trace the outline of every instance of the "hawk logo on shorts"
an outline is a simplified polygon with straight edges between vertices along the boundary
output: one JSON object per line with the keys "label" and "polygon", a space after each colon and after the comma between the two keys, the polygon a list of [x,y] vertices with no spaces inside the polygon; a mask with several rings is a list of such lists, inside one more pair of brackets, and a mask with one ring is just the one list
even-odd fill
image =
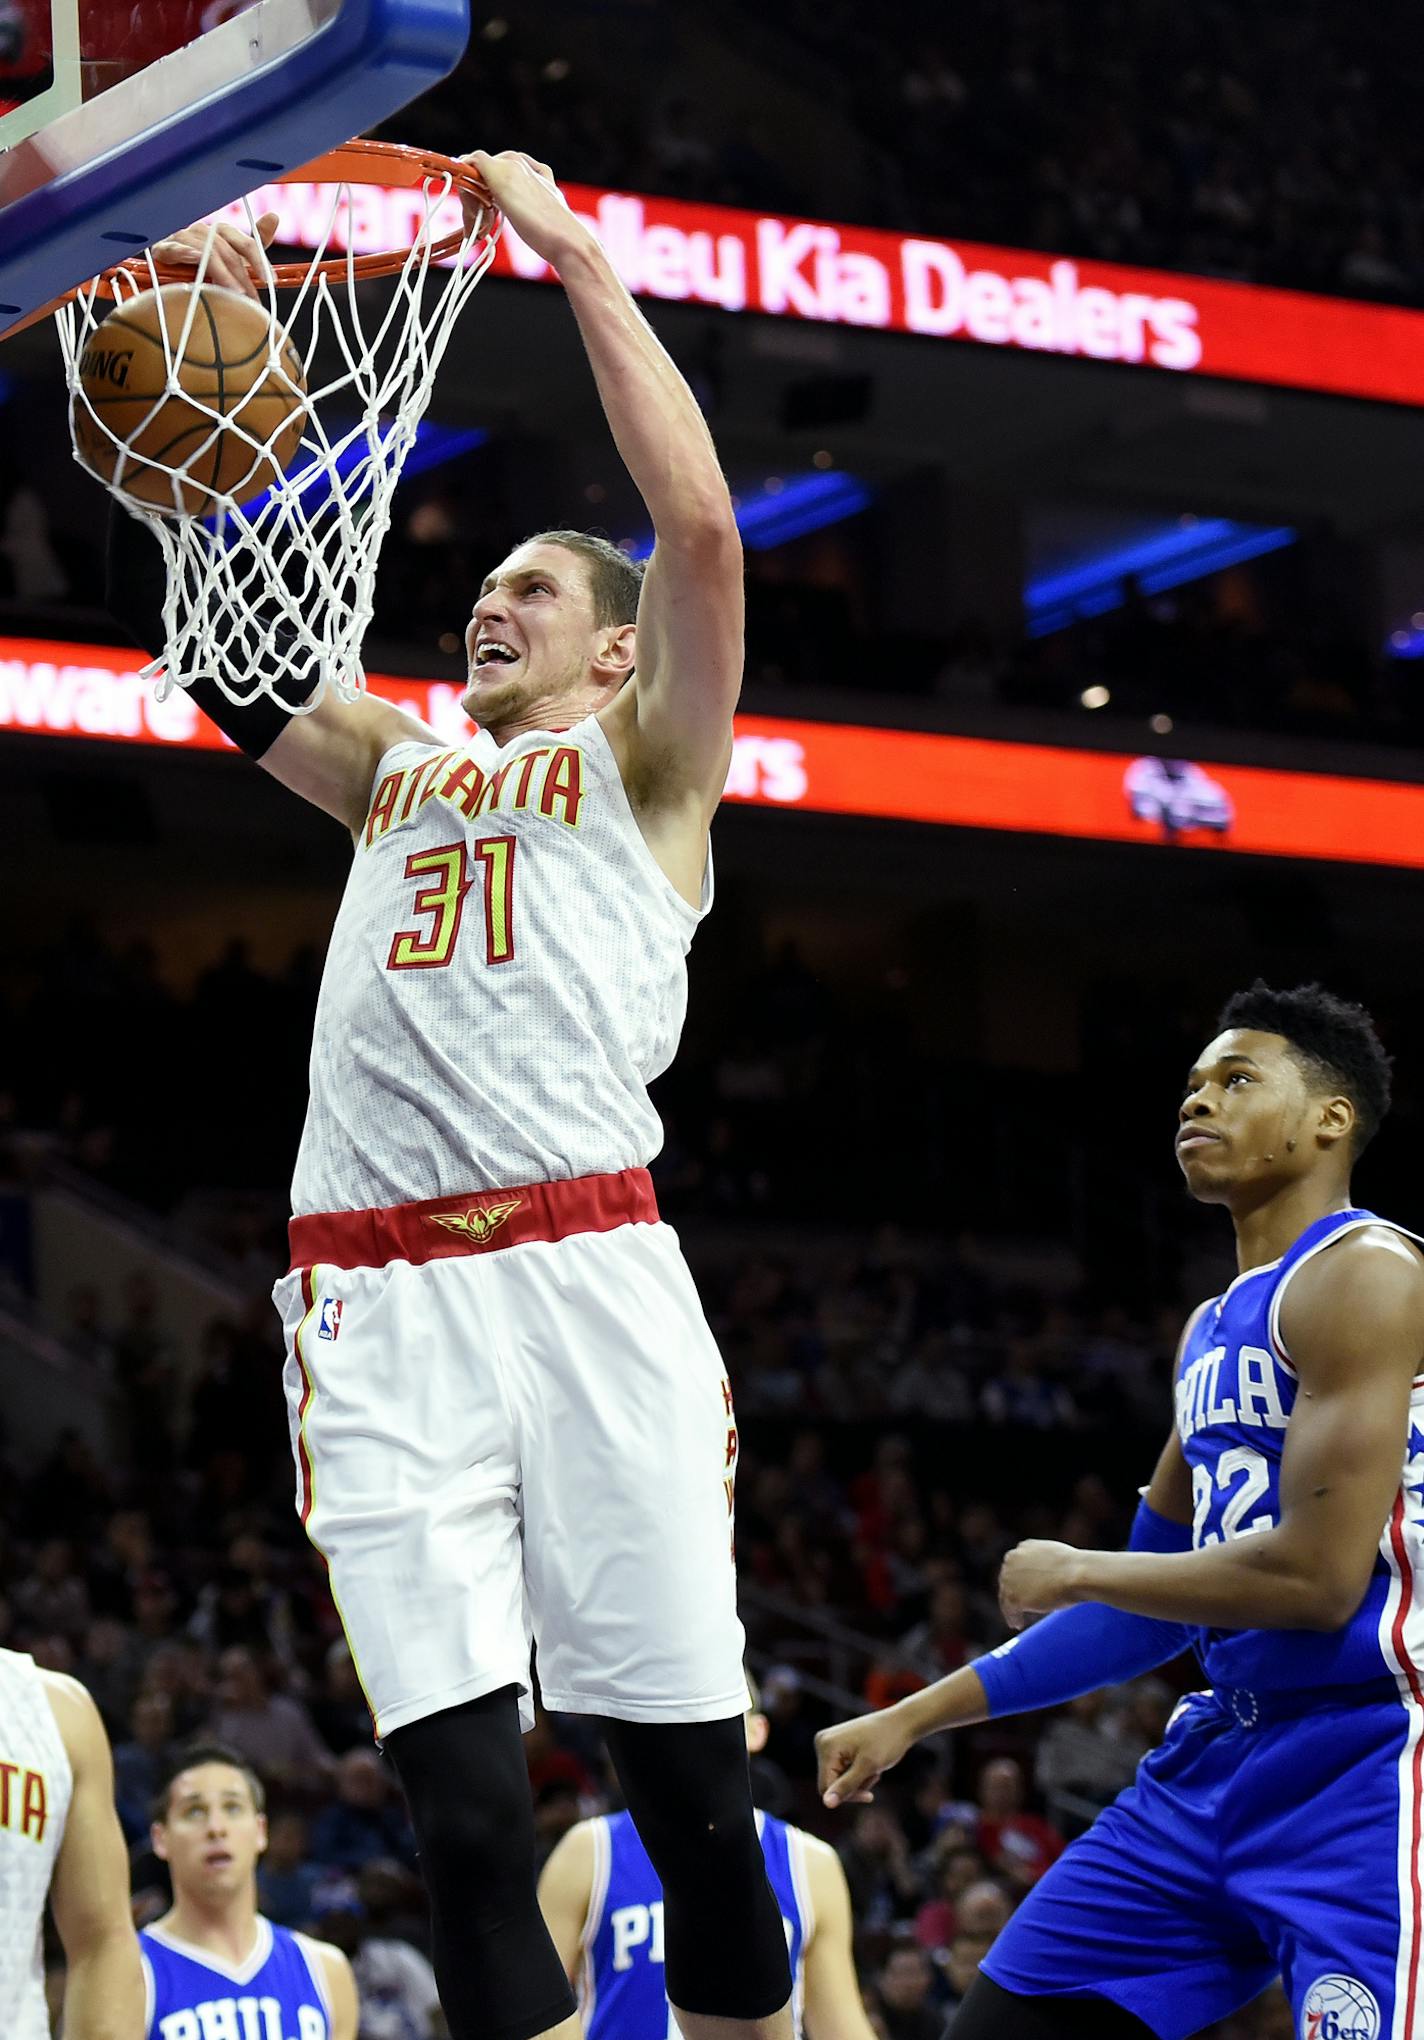
{"label": "hawk logo on shorts", "polygon": [[334,1341],[339,1333],[343,1307],[342,1301],[338,1298],[328,1296],[321,1299],[318,1327],[318,1337],[324,1340]]}
{"label": "hawk logo on shorts", "polygon": [[1300,2026],[1301,2040],[1377,2040],[1381,2030],[1381,2016],[1378,2002],[1371,1990],[1356,1979],[1340,1974],[1327,1974],[1316,1979],[1307,1992],[1302,2003]]}
{"label": "hawk logo on shorts", "polygon": [[507,1202],[480,1208],[476,1207],[462,1213],[432,1214],[432,1222],[451,1231],[464,1235],[478,1244],[484,1244],[525,1200],[516,1198]]}

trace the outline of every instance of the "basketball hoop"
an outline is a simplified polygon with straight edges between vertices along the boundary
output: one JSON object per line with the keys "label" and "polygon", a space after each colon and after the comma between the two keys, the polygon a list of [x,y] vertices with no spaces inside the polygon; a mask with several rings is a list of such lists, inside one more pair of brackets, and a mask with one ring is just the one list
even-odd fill
{"label": "basketball hoop", "polygon": [[[456,320],[493,259],[502,221],[472,166],[442,155],[384,142],[356,141],[292,173],[289,181],[330,186],[331,200],[317,246],[308,260],[272,264],[263,297],[271,319],[271,370],[280,375],[282,347],[295,348],[306,379],[306,414],[298,450],[265,493],[244,503],[208,484],[209,515],[183,515],[186,495],[175,470],[172,512],[142,509],[115,482],[107,484],[125,509],[150,525],[167,567],[164,653],[144,668],[163,698],[171,688],[210,678],[236,704],[269,693],[293,713],[314,709],[328,685],[349,701],[365,686],[359,650],[372,613],[375,570],[397,482],[412,447]],[[88,346],[112,309],[164,284],[203,284],[217,229],[213,226],[197,268],[158,263],[149,254],[120,264],[80,287],[56,312],[69,392],[76,459],[90,466],[96,441],[119,454],[125,449],[86,390],[80,371]],[[408,249],[356,253],[354,186],[405,188],[414,194],[414,231]],[[167,376],[147,419],[173,400],[211,420],[211,432],[184,470],[221,440],[241,437],[259,464],[272,448],[244,427],[242,413],[205,404],[176,380],[186,329],[176,348],[164,338]],[[393,278],[392,290],[361,296],[358,283]],[[256,232],[252,200],[242,200],[247,231]]]}

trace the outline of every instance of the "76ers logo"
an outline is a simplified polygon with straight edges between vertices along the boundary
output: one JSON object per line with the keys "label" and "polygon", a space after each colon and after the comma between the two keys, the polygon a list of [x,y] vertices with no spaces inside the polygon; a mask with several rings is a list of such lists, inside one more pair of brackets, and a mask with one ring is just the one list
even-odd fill
{"label": "76ers logo", "polygon": [[343,1307],[341,1299],[328,1296],[321,1299],[318,1326],[318,1337],[324,1340],[333,1341],[338,1337]]}
{"label": "76ers logo", "polygon": [[1317,1979],[1309,1988],[1302,2003],[1300,2027],[1301,2040],[1378,2040],[1381,2028],[1380,2008],[1374,1994],[1356,1979],[1341,1974],[1328,1974]]}

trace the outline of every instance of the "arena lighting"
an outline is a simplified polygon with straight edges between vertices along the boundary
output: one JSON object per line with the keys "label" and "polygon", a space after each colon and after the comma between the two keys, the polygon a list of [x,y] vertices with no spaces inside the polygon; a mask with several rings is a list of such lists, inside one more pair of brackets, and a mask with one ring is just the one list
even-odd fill
{"label": "arena lighting", "polygon": [[[490,435],[485,428],[455,428],[441,425],[426,417],[417,424],[415,442],[401,469],[402,484],[414,475],[445,464],[485,444]],[[358,437],[329,465],[316,466],[300,491],[309,514],[312,508],[332,492],[332,470],[344,479],[366,454],[365,442]],[[269,489],[243,506],[248,520],[254,519],[266,506],[272,493]],[[334,441],[353,428],[354,421],[325,419],[327,432]]]}
{"label": "arena lighting", "polygon": [[[1123,753],[739,714],[726,792],[730,802],[975,829],[1097,840],[1198,854],[1229,850],[1248,855],[1382,864],[1424,870],[1424,785],[1194,761],[1175,753],[1161,762]],[[116,647],[0,637],[0,730],[200,751],[237,751],[178,689],[163,703],[138,676],[142,656]],[[459,684],[371,675],[371,691],[422,718],[453,748],[469,735]]]}
{"label": "arena lighting", "polygon": [[[874,498],[869,488],[857,478],[842,471],[816,472],[779,478],[777,488],[763,487],[753,494],[739,493],[735,512],[738,528],[748,550],[768,550],[865,511]],[[646,559],[653,549],[652,535],[645,533],[624,543],[624,549],[635,559]]]}
{"label": "arena lighting", "polygon": [[1175,522],[1159,534],[1086,557],[1069,568],[1038,576],[1024,588],[1027,634],[1038,638],[1069,626],[1077,618],[1101,615],[1123,605],[1127,598],[1126,580],[1134,580],[1143,593],[1151,596],[1295,543],[1297,532],[1291,527],[1265,528],[1219,519],[1203,519],[1185,526]]}

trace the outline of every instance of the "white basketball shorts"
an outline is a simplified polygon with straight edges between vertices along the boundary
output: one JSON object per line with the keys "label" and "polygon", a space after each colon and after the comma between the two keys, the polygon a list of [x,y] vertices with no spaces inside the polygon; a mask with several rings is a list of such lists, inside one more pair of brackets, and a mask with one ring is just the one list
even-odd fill
{"label": "white basketball shorts", "polygon": [[285,1377],[301,1519],[329,1568],[331,1587],[379,1735],[507,1684],[519,1687],[523,1722],[530,1727],[530,1641],[549,1708],[653,1723],[731,1718],[747,1706],[731,1544],[737,1435],[728,1381],[674,1233],[659,1221],[649,1176],[641,1170],[373,1211],[306,1216],[291,1221],[293,1267],[274,1290],[289,1342]]}

